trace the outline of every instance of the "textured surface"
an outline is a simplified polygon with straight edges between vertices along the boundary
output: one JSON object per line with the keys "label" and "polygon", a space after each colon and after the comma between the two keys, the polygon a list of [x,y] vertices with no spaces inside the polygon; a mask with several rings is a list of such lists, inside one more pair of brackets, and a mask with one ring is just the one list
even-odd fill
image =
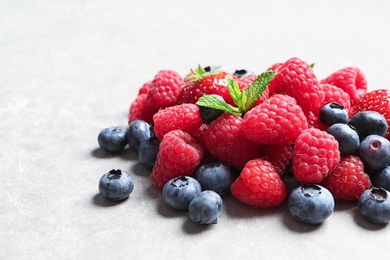
{"label": "textured surface", "polygon": [[[200,63],[206,65],[221,65],[232,71],[243,68],[260,72],[277,62],[296,56],[310,63],[315,62],[314,72],[322,79],[343,66],[358,66],[366,74],[369,88],[390,88],[388,73],[390,61],[388,25],[390,21],[390,2],[385,0],[376,1],[374,5],[369,1],[281,1],[156,1],[13,0],[2,0],[0,5],[0,168],[2,179],[0,183],[0,259],[219,259],[256,258],[269,259],[325,259],[359,259],[389,254],[386,242],[390,236],[390,226],[372,226],[360,218],[355,204],[336,204],[335,213],[320,226],[301,225],[291,218],[285,204],[278,208],[267,210],[254,209],[241,204],[231,197],[225,197],[223,212],[218,224],[206,227],[193,225],[187,215],[170,210],[162,203],[160,193],[150,184],[149,173],[137,161],[137,155],[128,149],[117,156],[108,156],[97,148],[97,135],[101,129],[115,125],[126,125],[128,108],[143,83],[150,80],[161,69],[174,69],[183,75]],[[107,171],[118,167],[130,172],[134,178],[135,186],[130,198],[121,203],[108,203],[98,196],[98,179]]]}

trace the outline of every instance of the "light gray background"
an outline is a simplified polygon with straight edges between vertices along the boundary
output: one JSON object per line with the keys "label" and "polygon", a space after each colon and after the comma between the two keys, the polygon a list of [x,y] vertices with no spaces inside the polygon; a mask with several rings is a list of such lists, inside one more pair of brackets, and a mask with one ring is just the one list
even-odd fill
{"label": "light gray background", "polygon": [[[380,227],[368,224],[361,219],[354,204],[338,203],[335,213],[322,225],[314,227],[301,224],[291,219],[285,205],[271,210],[252,209],[226,196],[223,214],[218,224],[204,227],[192,224],[185,213],[177,213],[163,206],[159,192],[150,184],[148,171],[137,163],[137,156],[128,149],[119,155],[109,156],[99,150],[96,139],[100,129],[115,125],[126,125],[128,107],[136,96],[139,87],[161,69],[174,69],[183,75],[199,63],[203,65],[221,65],[228,70],[246,68],[260,73],[272,64],[296,56],[311,63],[315,61],[315,72],[320,79],[340,68],[351,65],[360,67],[366,76],[370,89],[390,87],[389,69],[390,59],[389,45],[390,1],[297,1],[205,1],[146,1],[124,0],[102,1],[68,0],[47,1],[29,0],[0,0],[0,11],[0,259],[288,259],[361,259],[376,256],[389,256],[390,226]],[[119,204],[105,202],[99,197],[97,188],[100,175],[113,168],[120,168],[131,172],[135,180],[135,188],[129,199]]]}

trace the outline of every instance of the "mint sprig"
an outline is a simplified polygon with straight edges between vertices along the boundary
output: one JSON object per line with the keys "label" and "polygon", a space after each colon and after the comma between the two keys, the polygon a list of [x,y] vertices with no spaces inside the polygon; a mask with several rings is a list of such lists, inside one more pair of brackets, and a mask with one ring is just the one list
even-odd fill
{"label": "mint sprig", "polygon": [[202,106],[216,109],[223,110],[231,114],[240,116],[250,109],[256,101],[263,93],[267,88],[269,83],[273,78],[276,72],[274,71],[266,71],[256,77],[256,79],[249,85],[247,89],[241,91],[236,81],[230,78],[226,78],[229,93],[232,98],[234,103],[236,107],[226,103],[220,100],[214,96],[209,95],[205,95],[200,98],[199,99],[196,104]]}

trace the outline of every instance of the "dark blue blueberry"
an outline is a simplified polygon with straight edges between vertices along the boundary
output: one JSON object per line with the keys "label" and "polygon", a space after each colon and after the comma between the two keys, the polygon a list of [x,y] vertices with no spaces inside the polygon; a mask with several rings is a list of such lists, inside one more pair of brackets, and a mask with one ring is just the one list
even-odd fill
{"label": "dark blue blueberry", "polygon": [[319,114],[320,121],[324,124],[328,126],[330,126],[336,123],[347,123],[349,118],[348,113],[345,108],[341,105],[335,102],[331,102],[321,107]]}
{"label": "dark blue blueberry", "polygon": [[164,186],[162,192],[162,198],[165,203],[172,208],[176,210],[187,211],[190,203],[201,191],[201,186],[197,180],[191,177],[187,176],[183,176],[174,178],[167,182]]}
{"label": "dark blue blueberry", "polygon": [[383,115],[377,112],[373,111],[362,111],[353,116],[349,122],[349,124],[353,125],[358,133],[360,138],[360,140],[362,140],[369,135],[375,134],[376,135],[385,136],[386,133],[388,129],[388,125],[386,120]]}
{"label": "dark blue blueberry", "polygon": [[387,166],[390,162],[390,141],[385,138],[381,136],[377,135],[369,135],[361,141],[358,151],[359,156],[362,160],[365,166],[372,170],[378,170],[382,169]]}
{"label": "dark blue blueberry", "polygon": [[190,202],[189,207],[189,214],[190,218],[194,223],[201,224],[217,224],[218,220],[221,215],[223,203],[221,196],[217,193],[213,191],[209,190],[205,190],[199,194]]}
{"label": "dark blue blueberry", "polygon": [[252,71],[243,69],[238,69],[240,70],[234,70],[236,71],[232,74],[234,75],[238,78],[244,77],[244,76],[256,74]]}
{"label": "dark blue blueberry", "polygon": [[115,127],[111,127],[103,129],[99,134],[97,140],[98,138],[98,143],[101,149],[106,151],[109,152],[118,152],[124,149],[124,148],[127,144],[126,136],[127,130],[127,128],[122,126],[113,126]]}
{"label": "dark blue blueberry", "polygon": [[301,222],[311,224],[320,224],[326,219],[333,213],[335,204],[334,199],[331,193],[325,188],[319,185],[315,184],[311,184],[309,185],[302,185],[293,190],[290,195],[288,201],[288,208],[293,218],[294,218]]}
{"label": "dark blue blueberry", "polygon": [[373,185],[376,187],[381,187],[387,190],[388,191],[390,191],[390,166],[388,165],[383,169],[376,173],[374,175],[372,179]]}
{"label": "dark blue blueberry", "polygon": [[[199,106],[199,111],[204,122],[206,123],[210,123],[214,120],[216,119],[224,113],[225,111],[217,109],[201,106]],[[214,94],[209,95],[217,98],[223,102],[225,102],[223,98],[220,95]]]}
{"label": "dark blue blueberry", "polygon": [[282,179],[286,187],[288,193],[290,194],[293,190],[303,184],[298,180],[295,177],[292,171],[287,171],[286,174],[283,175]]}
{"label": "dark blue blueberry", "polygon": [[216,192],[221,196],[226,194],[230,192],[230,187],[232,183],[234,178],[232,169],[228,166],[218,161],[207,162],[197,169],[194,175],[201,185],[203,190],[212,190]]}
{"label": "dark blue blueberry", "polygon": [[220,68],[219,66],[211,65],[212,66],[207,66],[203,68],[205,71],[205,72],[212,73]]}
{"label": "dark blue blueberry", "polygon": [[126,138],[128,143],[132,150],[133,150],[138,153],[138,148],[141,142],[150,138],[152,134],[151,133],[151,126],[146,122],[142,120],[133,120],[129,125]]}
{"label": "dark blue blueberry", "polygon": [[153,167],[157,158],[157,155],[159,150],[160,140],[157,138],[150,138],[141,142],[138,148],[138,159],[141,164],[147,168],[147,169],[152,170]]}
{"label": "dark blue blueberry", "polygon": [[100,179],[99,184],[99,193],[104,197],[111,200],[122,200],[128,197],[132,192],[134,187],[134,183],[133,179],[128,172],[117,169],[114,169],[104,174]]}
{"label": "dark blue blueberry", "polygon": [[389,199],[390,193],[386,190],[382,188],[378,188],[374,187],[363,192],[359,198],[358,203],[358,209],[362,217],[368,221],[375,224],[385,224],[389,222],[390,218],[390,201]]}
{"label": "dark blue blueberry", "polygon": [[351,154],[355,153],[358,149],[360,144],[360,140],[358,135],[356,131],[352,128],[353,126],[347,124],[341,123],[336,123],[332,125],[327,129],[328,133],[335,137],[339,144],[339,148],[341,153],[345,155]]}

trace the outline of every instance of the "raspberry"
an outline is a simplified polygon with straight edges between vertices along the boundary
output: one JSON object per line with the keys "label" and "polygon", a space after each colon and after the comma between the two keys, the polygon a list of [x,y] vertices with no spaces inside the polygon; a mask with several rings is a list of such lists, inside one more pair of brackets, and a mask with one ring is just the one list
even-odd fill
{"label": "raspberry", "polygon": [[281,176],[285,173],[289,166],[292,158],[293,152],[293,144],[289,143],[285,145],[260,145],[260,150],[259,157],[272,163],[277,173]]}
{"label": "raspberry", "polygon": [[128,120],[128,124],[138,119],[141,120],[145,121],[150,124],[153,122],[153,114],[149,109],[147,105],[147,94],[141,94],[136,97],[136,98],[131,104],[129,110]]}
{"label": "raspberry", "polygon": [[343,106],[348,113],[351,107],[350,100],[350,96],[342,89],[333,85],[329,84],[320,84],[324,93],[325,97],[321,105],[315,112],[315,113],[318,117],[319,111],[323,105],[333,102],[335,102]]}
{"label": "raspberry", "polygon": [[[254,74],[250,74],[237,79],[237,83],[240,89],[242,90],[247,89],[250,84],[256,79],[257,75]],[[267,88],[262,94],[255,102],[252,106],[253,107],[258,105],[264,102],[269,96],[269,89]]]}
{"label": "raspberry", "polygon": [[277,71],[283,64],[283,62],[278,62],[271,65],[271,66],[267,68],[267,71],[271,70],[273,71]]}
{"label": "raspberry", "polygon": [[345,67],[333,73],[324,79],[320,81],[322,84],[326,83],[334,85],[344,90],[350,96],[351,104],[353,104],[360,100],[366,94],[367,90],[367,82],[365,76],[358,67]]}
{"label": "raspberry", "polygon": [[160,70],[156,75],[151,83],[151,85],[147,94],[147,104],[149,108],[152,113],[156,113],[159,109],[171,106],[176,104],[177,98],[183,84],[183,78],[176,72],[172,70]]}
{"label": "raspberry", "polygon": [[294,175],[302,184],[311,184],[318,183],[331,173],[340,161],[340,155],[338,142],[333,136],[322,130],[314,128],[308,128],[298,137],[294,145],[292,163]]}
{"label": "raspberry", "polygon": [[231,192],[238,200],[248,205],[261,208],[268,208],[277,206],[287,197],[287,191],[285,185],[271,163],[265,160],[259,159],[255,159],[247,162],[240,175],[231,185]]}
{"label": "raspberry", "polygon": [[364,172],[364,165],[362,161],[358,156],[352,155],[348,155],[342,157],[338,166],[333,170],[331,174],[324,179],[321,183],[321,185],[327,188],[333,195],[335,200],[342,201],[357,201],[360,195],[367,189],[371,188],[372,186],[369,175]]}
{"label": "raspberry", "polygon": [[283,65],[278,68],[274,78],[269,85],[270,93],[278,94],[286,94],[295,98],[304,111],[310,110],[312,111],[318,109],[324,99],[324,94],[313,71],[308,63],[299,59],[300,58],[293,57],[285,62]]}
{"label": "raspberry", "polygon": [[277,94],[271,97],[259,105],[255,107],[246,113],[243,120],[242,127],[245,137],[254,142],[262,144],[275,144],[282,145],[290,142],[294,142],[296,138],[300,135],[303,130],[307,128],[307,120],[301,108],[296,103],[295,99],[286,95]]}
{"label": "raspberry", "polygon": [[[390,126],[390,89],[378,89],[369,92],[365,94],[363,98],[356,103],[354,105],[351,109],[350,114],[350,119],[356,114],[362,111],[374,111],[378,112],[384,116]],[[390,140],[390,131],[387,131],[385,137]]]}
{"label": "raspberry", "polygon": [[151,180],[158,189],[162,189],[167,182],[171,179],[182,176],[187,176],[191,175],[201,162],[203,154],[203,150],[201,145],[199,145],[191,135],[181,130],[174,130],[164,135],[164,136],[160,144],[160,149],[157,155],[157,159],[150,176]]}
{"label": "raspberry", "polygon": [[139,94],[138,92],[139,96],[141,94],[147,94],[149,90],[152,83],[152,80],[149,81],[143,84],[139,90]]}
{"label": "raspberry", "polygon": [[182,104],[169,107],[162,109],[153,116],[154,127],[154,131],[157,138],[162,139],[165,134],[172,130],[180,129],[186,132],[190,133],[198,128],[202,125],[202,119],[199,110],[198,106],[194,104]]}
{"label": "raspberry", "polygon": [[247,162],[258,157],[259,149],[259,145],[245,138],[241,128],[243,118],[226,113],[225,113],[211,123],[209,127],[204,134],[204,141],[207,148],[215,158],[226,164],[237,168],[242,169]]}

